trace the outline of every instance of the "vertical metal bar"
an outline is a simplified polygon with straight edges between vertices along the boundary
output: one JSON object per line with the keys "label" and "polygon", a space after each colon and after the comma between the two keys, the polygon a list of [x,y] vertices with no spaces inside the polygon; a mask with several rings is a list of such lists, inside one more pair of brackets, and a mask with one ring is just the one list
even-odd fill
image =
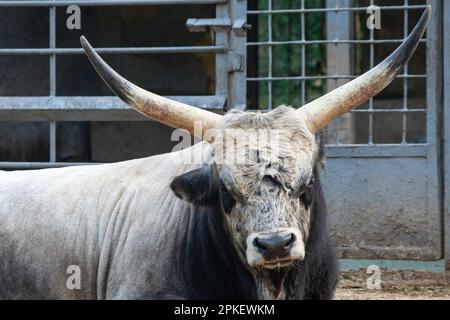
{"label": "vertical metal bar", "polygon": [[[49,49],[56,49],[56,7],[50,7],[49,10]],[[52,53],[49,57],[49,78],[50,96],[56,96],[56,55]]]}
{"label": "vertical metal bar", "polygon": [[[301,47],[301,75],[303,78],[301,82],[301,91],[302,89],[301,98],[301,103],[303,106],[306,102],[306,81],[304,78],[306,75],[306,46],[304,42]],[[302,11],[301,16],[301,40],[303,42],[307,41],[306,40],[305,23],[305,15],[304,11]],[[301,10],[305,10],[305,0],[301,0]]]}
{"label": "vertical metal bar", "polygon": [[[228,97],[227,102],[227,107],[232,107],[230,100],[229,92],[228,87],[228,80],[227,53],[225,52],[223,53],[217,53],[215,56],[215,64],[216,74],[215,89],[216,95],[223,95]],[[220,46],[224,46],[228,47],[228,32],[225,30],[218,30],[214,33],[210,33],[215,37],[215,45]],[[229,18],[228,4],[216,4],[216,18]]]}
{"label": "vertical metal bar", "polygon": [[[246,32],[242,32],[241,30],[231,30],[229,37],[229,45],[230,51],[241,59],[241,68],[238,70],[232,70],[229,74],[229,78],[230,102],[234,108],[241,110],[246,109],[246,71],[247,49],[246,45],[247,41],[247,37]],[[247,10],[247,0],[229,0],[229,9],[231,21],[233,23],[237,20],[246,20]]]}
{"label": "vertical metal bar", "polygon": [[444,241],[444,255],[446,263],[446,269],[450,274],[450,72],[447,70],[450,70],[450,1],[445,0],[443,3],[443,18],[444,32],[443,36],[444,52],[443,66],[444,74],[444,86],[443,90],[444,94],[443,121],[444,140],[445,142],[444,147],[444,152],[442,164],[444,167],[444,183],[443,214],[442,222],[444,235],[443,239]]}
{"label": "vertical metal bar", "polygon": [[[403,99],[402,122],[402,144],[407,144],[407,126],[408,104],[408,77],[407,79],[408,71],[408,64],[405,65],[403,73],[404,74],[403,85]],[[408,8],[409,4],[409,0],[404,0],[404,34],[404,38],[407,38],[408,34],[409,14]]]}
{"label": "vertical metal bar", "polygon": [[[273,75],[272,68],[273,63],[272,61],[273,57],[272,55],[273,51],[272,50],[273,48],[271,44],[268,47],[268,75],[269,79],[268,84],[268,110],[272,110],[273,106],[272,85],[272,81],[271,79]],[[272,0],[268,0],[268,12],[269,10],[268,17],[268,40],[270,44],[273,40],[272,27]]]}
{"label": "vertical metal bar", "polygon": [[52,122],[49,123],[49,136],[50,146],[49,144],[50,150],[50,155],[49,160],[51,163],[55,163],[56,161],[56,123],[52,121]]}
{"label": "vertical metal bar", "polygon": [[[49,7],[49,45],[50,49],[56,48],[56,7]],[[56,96],[56,55],[52,54],[49,58],[49,80],[50,96]],[[56,122],[50,122],[49,127],[49,142],[50,150],[49,159],[51,163],[56,162]]]}
{"label": "vertical metal bar", "polygon": [[[340,43],[336,42],[334,48],[334,55],[335,73],[336,77],[338,75],[340,70],[339,65],[340,55],[339,48],[339,44]],[[341,118],[339,117],[334,121],[336,121],[336,125],[334,128],[335,140],[335,144],[338,145],[340,144],[339,132],[340,122]],[[335,29],[335,38],[336,40],[340,40],[338,24],[339,18],[338,19],[339,12],[340,11],[336,10],[334,14],[335,14],[335,20],[336,24]],[[335,83],[335,87],[336,89],[339,85],[339,81],[337,77],[334,81]],[[338,9],[340,4],[340,0],[336,0],[336,9]]]}
{"label": "vertical metal bar", "polygon": [[[339,76],[353,73],[353,55],[352,44],[344,42],[354,38],[354,31],[353,12],[350,10],[341,10],[341,8],[352,8],[353,4],[353,0],[326,0],[327,14],[327,40],[333,41],[333,45],[327,45],[327,69],[328,74],[331,78],[327,83],[327,90],[330,91],[348,82],[348,79],[341,79]],[[347,113],[334,121],[328,127],[327,141],[333,141],[337,145],[344,143],[353,144],[355,135],[354,113]]]}
{"label": "vertical metal bar", "polygon": [[[369,117],[368,122],[369,120],[368,137],[368,142],[369,146],[374,144],[373,134],[374,132],[373,127],[374,113],[373,115],[374,109],[374,99],[370,97],[369,104],[369,114],[368,112]],[[369,34],[370,38],[370,68],[371,70],[374,66],[375,61],[374,54],[374,28],[370,28]],[[374,6],[374,1],[370,0],[370,6]]]}
{"label": "vertical metal bar", "polygon": [[[427,80],[426,86],[427,90],[427,145],[428,149],[427,160],[427,166],[428,176],[426,194],[427,197],[428,213],[435,229],[430,230],[428,240],[433,251],[433,258],[437,259],[441,259],[445,250],[449,251],[448,242],[446,242],[447,248],[444,247],[444,229],[443,210],[442,206],[443,202],[443,166],[441,153],[442,121],[443,121],[441,114],[449,109],[442,110],[444,93],[442,89],[443,70],[448,70],[443,67],[443,63],[447,63],[448,55],[443,61],[442,34],[443,30],[442,25],[442,19],[449,17],[443,11],[442,2],[447,6],[449,1],[433,0],[428,0],[427,3],[431,5],[433,9],[427,31],[427,52],[426,56]],[[448,118],[448,112],[445,117]]]}

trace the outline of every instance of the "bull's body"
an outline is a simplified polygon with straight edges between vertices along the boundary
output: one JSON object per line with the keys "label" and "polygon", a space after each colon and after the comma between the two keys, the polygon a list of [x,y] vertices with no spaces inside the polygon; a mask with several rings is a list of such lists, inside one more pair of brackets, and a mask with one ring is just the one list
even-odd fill
{"label": "bull's body", "polygon": [[[255,298],[255,285],[247,269],[237,256],[231,245],[220,214],[215,214],[213,209],[200,209],[177,198],[170,189],[170,182],[177,175],[192,169],[195,165],[174,165],[172,156],[178,160],[191,156],[191,152],[183,151],[174,155],[165,155],[113,164],[70,168],[0,173],[0,296],[7,299],[36,298],[64,299],[165,298]],[[314,211],[310,239],[306,248],[307,252],[314,252],[295,268],[286,282],[290,298],[330,298],[336,281],[335,261],[324,228],[325,210],[319,206]],[[81,290],[67,288],[67,268],[72,265],[79,266],[81,271]]]}

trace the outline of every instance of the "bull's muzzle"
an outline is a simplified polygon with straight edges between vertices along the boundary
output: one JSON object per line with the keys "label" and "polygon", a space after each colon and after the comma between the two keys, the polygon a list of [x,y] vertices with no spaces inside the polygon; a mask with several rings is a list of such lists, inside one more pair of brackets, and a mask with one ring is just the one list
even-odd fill
{"label": "bull's muzzle", "polygon": [[284,267],[289,265],[298,260],[303,260],[305,255],[304,244],[300,232],[297,230],[289,228],[280,231],[272,232],[268,232],[254,233],[249,236],[247,240],[247,249],[246,253],[248,262],[253,268],[257,266],[269,269]]}

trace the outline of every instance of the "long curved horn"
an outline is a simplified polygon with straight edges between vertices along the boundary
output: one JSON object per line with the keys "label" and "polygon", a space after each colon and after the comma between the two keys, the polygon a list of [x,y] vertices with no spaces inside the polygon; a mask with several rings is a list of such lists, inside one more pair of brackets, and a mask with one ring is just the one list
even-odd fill
{"label": "long curved horn", "polygon": [[364,74],[350,82],[311,102],[297,110],[304,118],[311,132],[316,133],[327,125],[336,118],[340,116],[365,102],[388,86],[396,77],[410,59],[417,47],[425,31],[430,17],[431,7],[428,5],[420,20],[412,32],[404,42],[388,57],[378,65]]}
{"label": "long curved horn", "polygon": [[[206,130],[217,128],[221,116],[211,112],[165,98],[147,91],[139,87],[128,81],[116,72],[97,54],[83,35],[80,39],[81,44],[92,65],[103,80],[118,97],[137,111],[157,121],[174,128],[187,129],[191,135],[195,135],[203,139],[203,135]],[[194,124],[201,121],[201,126],[197,123],[197,129],[194,131]]]}

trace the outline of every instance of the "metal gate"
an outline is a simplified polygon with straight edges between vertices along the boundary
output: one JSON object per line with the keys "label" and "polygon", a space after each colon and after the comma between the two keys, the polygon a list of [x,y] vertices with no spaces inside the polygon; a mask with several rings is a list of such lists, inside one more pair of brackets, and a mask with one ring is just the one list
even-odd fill
{"label": "metal gate", "polygon": [[[433,14],[427,34],[410,64],[387,91],[329,126],[325,134],[327,163],[323,177],[330,217],[330,228],[341,258],[436,260],[443,258],[443,225],[441,205],[440,127],[441,97],[441,33],[442,1],[428,1],[433,6]],[[256,34],[250,35],[248,44],[249,56],[258,57],[259,66],[249,66],[248,86],[251,108],[271,109],[282,103],[301,105],[317,96],[319,91],[326,92],[359,75],[379,62],[400,44],[418,20],[426,5],[427,1],[409,1],[305,0],[279,1],[250,1],[249,20],[257,26]],[[369,16],[366,9],[375,4],[381,11],[381,29],[368,29],[365,23]],[[326,64],[318,67],[310,64],[317,53]],[[314,35],[310,31],[316,23],[327,27]],[[279,62],[283,59],[290,59],[287,66]],[[285,26],[294,20],[294,29]],[[290,47],[286,54],[282,47]]]}
{"label": "metal gate", "polygon": [[[50,162],[0,162],[0,167],[11,169],[54,167],[81,164],[56,162],[56,123],[62,121],[142,121],[147,120],[130,109],[114,97],[63,97],[56,95],[56,57],[83,54],[80,48],[60,48],[56,46],[56,10],[72,5],[86,6],[147,5],[215,5],[216,17],[209,19],[189,19],[186,26],[192,31],[211,32],[214,40],[210,46],[98,48],[98,52],[104,55],[208,52],[215,54],[215,94],[206,96],[179,96],[173,98],[204,108],[220,110],[229,108],[269,110],[281,104],[301,105],[355,77],[372,67],[403,41],[427,3],[433,5],[433,13],[427,34],[411,63],[385,93],[333,123],[325,134],[327,163],[323,178],[330,215],[330,228],[341,258],[436,260],[443,257],[444,223],[442,209],[443,175],[441,159],[442,85],[442,55],[441,50],[443,9],[450,17],[449,6],[442,0],[417,1],[333,0],[154,0],[36,1],[0,1],[0,8],[13,7],[27,8],[44,7],[49,9],[48,48],[1,48],[0,55],[43,55],[49,58],[49,91],[46,97],[0,97],[0,121],[40,121],[49,123]],[[364,28],[369,5],[378,5],[382,14],[382,30],[369,30]],[[450,201],[445,200],[446,216],[449,221]],[[447,42],[446,57],[450,57],[450,49]],[[450,161],[448,150],[444,156]],[[450,79],[445,88],[450,89]]]}
{"label": "metal gate", "polygon": [[116,97],[94,96],[74,96],[70,97],[57,95],[56,80],[57,68],[56,59],[60,57],[85,54],[80,47],[70,48],[57,48],[56,12],[60,9],[63,14],[68,6],[75,5],[80,7],[155,6],[172,6],[179,5],[188,6],[215,5],[216,19],[197,19],[193,17],[187,21],[187,28],[193,32],[201,32],[210,31],[214,42],[212,45],[149,47],[121,47],[95,48],[101,55],[137,55],[195,53],[215,53],[215,95],[177,96],[170,98],[199,107],[219,111],[228,107],[245,108],[245,60],[246,26],[245,21],[246,1],[206,0],[111,0],[87,1],[83,0],[63,1],[35,0],[37,1],[0,1],[0,9],[18,8],[23,9],[48,8],[49,15],[48,32],[48,47],[44,48],[33,47],[19,48],[0,48],[0,56],[46,56],[49,60],[49,91],[47,96],[20,97],[0,97],[0,121],[49,122],[49,162],[0,162],[0,169],[31,169],[77,165],[84,163],[57,162],[56,137],[56,122],[105,121],[148,121],[148,119],[133,111]]}

